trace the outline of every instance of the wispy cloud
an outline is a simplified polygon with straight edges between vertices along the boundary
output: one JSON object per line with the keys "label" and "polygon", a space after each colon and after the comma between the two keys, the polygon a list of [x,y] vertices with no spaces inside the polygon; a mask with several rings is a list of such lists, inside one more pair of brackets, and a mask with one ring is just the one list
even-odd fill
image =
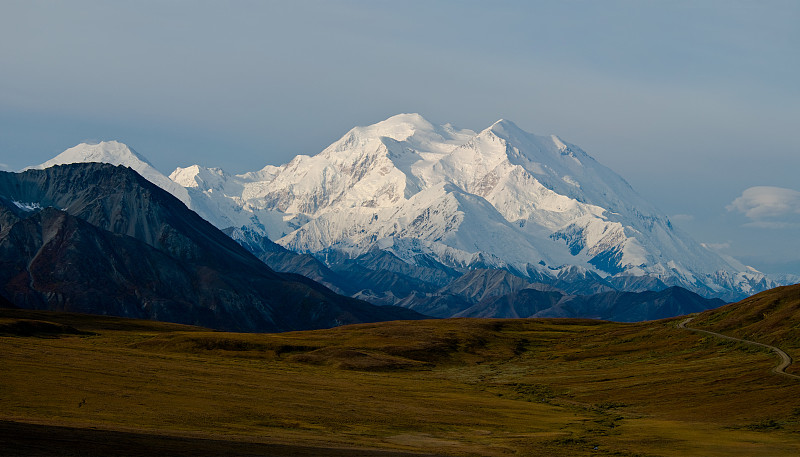
{"label": "wispy cloud", "polygon": [[10,171],[10,166],[4,163],[0,163],[0,170],[3,171]]}
{"label": "wispy cloud", "polygon": [[800,227],[800,192],[791,189],[767,186],[758,186],[747,189],[727,207],[728,210],[742,213],[751,221],[744,225],[750,227],[777,229],[794,228]]}

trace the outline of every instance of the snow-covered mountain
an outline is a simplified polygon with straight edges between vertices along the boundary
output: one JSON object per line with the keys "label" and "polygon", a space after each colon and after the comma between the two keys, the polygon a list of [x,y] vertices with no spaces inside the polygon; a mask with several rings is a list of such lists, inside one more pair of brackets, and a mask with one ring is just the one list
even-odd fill
{"label": "snow-covered mountain", "polygon": [[182,186],[178,185],[153,167],[147,159],[125,144],[115,141],[104,141],[96,143],[82,143],[66,150],[52,159],[36,166],[32,166],[24,169],[44,169],[56,165],[86,162],[108,163],[114,165],[121,165],[131,168],[148,180],[175,196],[189,207],[190,201],[188,193]]}
{"label": "snow-covered mountain", "polygon": [[[555,136],[534,136],[504,119],[479,132],[458,129],[448,124],[435,126],[417,114],[401,114],[370,126],[354,128],[316,156],[299,155],[283,166],[268,166],[255,172],[232,176],[222,170],[195,165],[175,170],[168,179],[181,186],[178,192],[161,185],[163,175],[146,178],[174,193],[186,192],[189,207],[220,228],[236,227],[260,234],[293,251],[314,254],[323,260],[329,252],[354,258],[378,247],[413,265],[437,264],[463,271],[475,268],[501,268],[540,282],[566,277],[600,276],[619,289],[639,290],[643,284],[679,285],[702,294],[732,299],[776,285],[762,274],[716,254],[673,227],[668,218],[642,199],[625,180],[577,147]],[[91,146],[81,145],[66,151],[83,150],[88,152]],[[72,161],[89,161],[73,154]]]}

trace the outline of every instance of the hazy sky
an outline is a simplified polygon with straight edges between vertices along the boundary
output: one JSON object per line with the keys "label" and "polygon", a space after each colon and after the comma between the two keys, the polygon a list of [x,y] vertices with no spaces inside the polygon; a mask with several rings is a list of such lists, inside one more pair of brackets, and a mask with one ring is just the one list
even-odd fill
{"label": "hazy sky", "polygon": [[241,172],[284,163],[297,154],[316,154],[355,125],[368,125],[402,112],[418,112],[432,121],[480,131],[502,117],[535,134],[555,134],[579,146],[617,172],[695,238],[766,272],[800,273],[800,2],[794,1],[430,1],[264,1],[242,2],[162,1],[0,1],[0,167],[13,170],[41,162],[82,141],[116,139],[131,145],[163,172],[195,163]]}

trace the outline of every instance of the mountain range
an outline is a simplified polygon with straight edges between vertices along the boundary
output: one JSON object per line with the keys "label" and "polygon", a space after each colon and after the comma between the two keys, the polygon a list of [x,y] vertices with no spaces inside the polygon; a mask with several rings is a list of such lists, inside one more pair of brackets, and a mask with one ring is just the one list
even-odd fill
{"label": "mountain range", "polygon": [[180,201],[127,167],[95,163],[78,163],[16,173],[0,172],[0,295],[15,306],[31,309],[45,309],[151,319],[198,325],[224,330],[247,331],[279,331],[324,328],[350,323],[423,318],[418,313],[398,307],[378,307],[363,301],[339,295],[304,276],[275,272],[237,243],[188,208]]}
{"label": "mountain range", "polygon": [[[582,294],[609,291],[639,292],[680,286],[706,297],[732,301],[780,284],[731,258],[721,257],[672,225],[671,220],[639,196],[625,180],[576,146],[556,136],[540,136],[527,133],[508,120],[501,120],[479,132],[430,123],[418,114],[401,114],[370,126],[355,128],[315,156],[299,155],[287,164],[236,175],[198,165],[176,169],[168,178],[157,171],[145,158],[118,141],[78,145],[36,168],[62,163],[99,161],[129,166],[157,185],[170,192],[198,214],[245,245],[274,268],[304,274],[343,292],[383,303],[407,304],[409,296],[440,287],[474,269],[501,269],[530,282],[548,284]],[[340,288],[342,276],[383,276],[383,283],[405,281],[417,288],[403,292],[384,287]],[[392,264],[391,268],[365,265],[379,257]],[[305,255],[299,261],[285,252]]]}

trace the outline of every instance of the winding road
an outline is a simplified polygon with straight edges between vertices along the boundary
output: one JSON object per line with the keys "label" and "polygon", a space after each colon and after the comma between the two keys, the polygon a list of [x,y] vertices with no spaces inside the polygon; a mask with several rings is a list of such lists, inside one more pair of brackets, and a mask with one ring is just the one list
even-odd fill
{"label": "winding road", "polygon": [[769,345],[748,340],[733,337],[710,331],[688,327],[685,325],[694,319],[693,317],[689,317],[677,324],[677,328],[684,329],[717,337],[729,340],[757,346],[763,347],[771,350],[781,358],[781,363],[773,368],[772,372],[797,379],[800,379],[800,376],[793,374],[787,373],[786,370],[792,363],[792,358],[784,351],[776,347]]}

